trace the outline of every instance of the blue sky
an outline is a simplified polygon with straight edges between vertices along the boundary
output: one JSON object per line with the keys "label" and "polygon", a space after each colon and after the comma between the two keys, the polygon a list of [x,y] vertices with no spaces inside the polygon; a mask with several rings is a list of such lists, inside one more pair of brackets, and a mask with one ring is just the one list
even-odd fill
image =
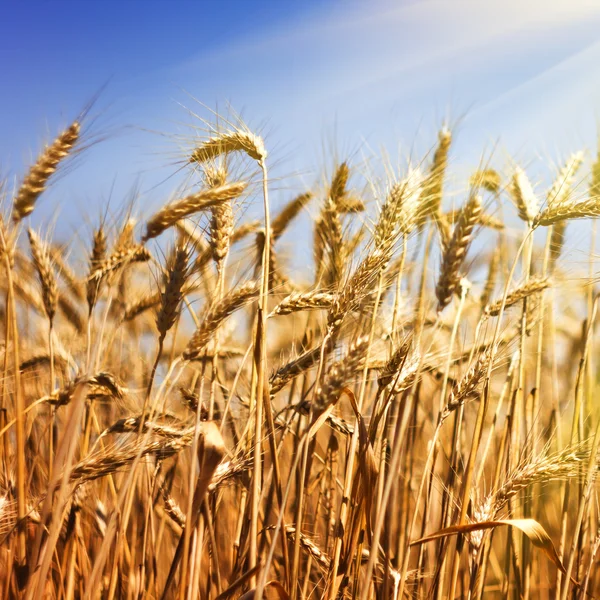
{"label": "blue sky", "polygon": [[209,115],[191,97],[211,107],[225,108],[228,101],[252,125],[264,131],[281,191],[275,194],[276,203],[321,177],[323,147],[334,147],[341,159],[350,153],[359,163],[385,146],[393,157],[421,156],[434,143],[436,131],[444,120],[456,126],[455,171],[468,173],[485,153],[499,169],[507,169],[513,159],[526,164],[543,179],[547,161],[560,162],[568,153],[584,147],[595,149],[600,101],[600,4],[594,0],[431,0],[390,2],[386,0],[275,2],[160,2],[144,1],[65,2],[36,0],[24,3],[4,3],[0,11],[0,54],[4,83],[0,101],[0,167],[4,174],[18,177],[44,141],[53,137],[106,84],[93,109],[95,134],[108,138],[91,149],[50,192],[34,219],[48,223],[57,207],[72,223],[102,206],[112,192],[114,207],[135,183],[142,192],[140,213],[162,203],[173,192],[175,180],[165,180],[176,168],[173,161],[181,152],[174,137],[195,121],[184,107]]}

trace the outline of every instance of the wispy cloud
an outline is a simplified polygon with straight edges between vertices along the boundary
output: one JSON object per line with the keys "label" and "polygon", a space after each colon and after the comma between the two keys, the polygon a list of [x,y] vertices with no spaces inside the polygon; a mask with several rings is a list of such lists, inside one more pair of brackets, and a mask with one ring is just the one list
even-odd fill
{"label": "wispy cloud", "polygon": [[[599,45],[600,5],[596,0],[414,0],[341,1],[311,9],[299,19],[256,28],[234,42],[214,43],[194,58],[119,79],[119,106],[134,123],[148,129],[172,132],[174,124],[191,119],[172,98],[190,106],[194,103],[181,89],[212,107],[230,101],[253,125],[267,122],[268,142],[275,158],[283,157],[280,174],[315,172],[321,166],[320,151],[323,138],[334,137],[337,147],[358,152],[366,141],[371,147],[405,148],[419,156],[433,144],[436,129],[445,118],[454,123],[462,117],[455,155],[472,163],[478,161],[482,147],[491,148],[499,141],[501,150],[527,161],[539,150],[556,158],[578,146],[594,146],[596,131],[596,105],[600,97]],[[98,145],[93,161],[83,162],[72,180],[74,190],[94,180],[98,170],[117,174],[125,187],[142,170],[143,189],[159,203],[164,188],[154,189],[172,170],[158,140],[138,131],[124,139]]]}
{"label": "wispy cloud", "polygon": [[[464,112],[487,116],[486,135],[494,135],[495,109],[505,128],[528,119],[528,114],[535,110],[536,136],[547,132],[541,116],[553,112],[536,110],[529,99],[539,97],[547,108],[551,97],[554,111],[561,110],[561,102],[568,100],[562,82],[568,78],[571,89],[578,89],[587,109],[599,83],[568,57],[582,53],[595,40],[600,18],[600,4],[590,0],[470,1],[431,0],[417,3],[363,2],[348,10],[346,4],[310,15],[303,21],[252,35],[225,49],[217,49],[179,67],[172,76],[203,101],[209,102],[215,97],[231,99],[235,105],[247,106],[247,114],[265,116],[278,128],[281,136],[299,139],[314,135],[335,117],[341,136],[375,132],[385,143],[385,131],[414,136],[416,121],[439,119],[450,109],[454,118]],[[504,102],[510,101],[510,115],[504,114]],[[543,97],[535,88],[543,85]]]}

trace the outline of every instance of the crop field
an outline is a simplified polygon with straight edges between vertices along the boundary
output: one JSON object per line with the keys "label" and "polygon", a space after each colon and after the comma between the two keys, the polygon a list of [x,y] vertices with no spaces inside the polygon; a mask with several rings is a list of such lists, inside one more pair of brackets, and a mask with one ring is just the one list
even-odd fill
{"label": "crop field", "polygon": [[[591,148],[545,166],[547,183],[538,183],[527,165],[489,159],[474,168],[450,195],[447,181],[456,181],[452,128],[442,127],[427,152],[392,169],[382,157],[378,176],[350,157],[325,157],[321,177],[274,208],[269,142],[238,119],[215,118],[199,133],[175,169],[187,180],[154,214],[138,204],[126,212],[112,205],[71,239],[32,225],[30,216],[75,160],[86,161],[86,116],[71,123],[42,149],[26,171],[0,185],[0,599],[308,599],[583,598],[600,596],[600,509],[597,480],[600,425],[598,365],[596,217],[600,215],[600,160]],[[574,259],[568,248],[576,236],[586,249]],[[288,257],[313,255],[300,269]]]}

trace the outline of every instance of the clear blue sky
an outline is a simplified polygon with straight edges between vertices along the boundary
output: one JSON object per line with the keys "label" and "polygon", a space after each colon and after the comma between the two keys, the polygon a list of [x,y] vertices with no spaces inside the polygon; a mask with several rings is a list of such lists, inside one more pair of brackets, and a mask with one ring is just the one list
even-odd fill
{"label": "clear blue sky", "polygon": [[558,162],[571,151],[595,147],[600,89],[600,4],[595,0],[430,0],[393,2],[388,0],[273,2],[82,1],[4,2],[0,10],[0,57],[4,79],[0,99],[0,167],[3,173],[18,177],[33,154],[75,116],[104,84],[107,84],[92,112],[100,116],[94,131],[109,134],[55,186],[34,218],[48,223],[56,206],[74,220],[99,209],[114,185],[113,206],[136,181],[144,194],[141,211],[163,202],[173,190],[173,181],[155,186],[174,170],[177,141],[145,130],[167,134],[180,134],[193,119],[181,105],[201,111],[187,93],[209,106],[224,107],[229,100],[252,126],[262,126],[278,175],[287,177],[281,186],[294,191],[319,179],[323,142],[332,142],[340,154],[351,153],[359,160],[384,146],[394,155],[422,154],[434,142],[436,130],[445,119],[457,125],[456,170],[473,168],[484,150],[494,151],[493,163],[502,169],[513,159],[530,164],[534,172],[546,159]]}

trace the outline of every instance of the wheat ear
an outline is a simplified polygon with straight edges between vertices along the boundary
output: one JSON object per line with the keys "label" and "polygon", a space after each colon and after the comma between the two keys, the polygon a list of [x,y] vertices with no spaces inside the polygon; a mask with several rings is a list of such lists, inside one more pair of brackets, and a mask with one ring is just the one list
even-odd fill
{"label": "wheat ear", "polygon": [[438,312],[444,309],[450,301],[457,288],[459,281],[459,271],[464,261],[469,244],[471,240],[474,228],[478,221],[482,211],[481,198],[477,195],[472,195],[463,209],[444,254],[442,262],[441,271],[436,288],[436,296],[438,300]]}
{"label": "wheat ear", "polygon": [[423,219],[438,213],[441,206],[443,191],[443,184],[448,161],[448,156],[452,139],[452,135],[449,129],[444,127],[439,133],[438,138],[438,143],[429,172],[428,177],[423,186],[420,205],[421,209],[420,213]]}
{"label": "wheat ear", "polygon": [[60,162],[64,160],[72,150],[79,138],[80,132],[80,124],[76,120],[48,146],[39,156],[35,164],[30,168],[19,189],[13,203],[13,221],[17,223],[33,211],[37,200],[46,187],[50,178],[55,172]]}
{"label": "wheat ear", "polygon": [[[551,286],[551,280],[547,277],[531,277],[528,282],[508,293],[504,304],[504,308],[508,308],[520,302],[531,295],[538,293]],[[490,304],[486,307],[485,312],[488,316],[497,316],[499,313],[502,306],[502,300],[498,300]]]}
{"label": "wheat ear", "polygon": [[165,280],[164,290],[161,296],[160,308],[157,315],[156,322],[157,328],[161,337],[164,338],[166,334],[173,326],[179,315],[181,303],[183,298],[183,288],[188,276],[188,270],[189,250],[184,246],[177,246],[171,255],[167,267],[167,274]]}
{"label": "wheat ear", "polygon": [[243,306],[250,300],[258,296],[260,290],[258,282],[251,281],[242,285],[230,292],[214,305],[207,310],[199,326],[194,333],[182,355],[185,360],[194,360],[198,358],[221,323],[234,312]]}
{"label": "wheat ear", "polygon": [[[107,249],[107,245],[106,234],[102,225],[94,233],[92,250],[89,263],[89,275],[95,272],[101,265],[105,258]],[[90,314],[96,302],[99,291],[100,281],[89,276],[86,285],[86,297],[88,305],[88,310]]]}
{"label": "wheat ear", "polygon": [[37,234],[32,229],[28,229],[28,234],[30,243],[33,262],[36,271],[41,285],[42,297],[44,308],[48,319],[52,323],[55,315],[58,299],[58,288],[52,264],[48,250]]}
{"label": "wheat ear", "polygon": [[539,210],[539,202],[537,198],[532,185],[524,170],[519,167],[516,167],[513,174],[509,188],[510,193],[517,208],[519,217],[525,222],[530,223],[534,220]]}
{"label": "wheat ear", "polygon": [[248,131],[239,128],[239,130],[227,132],[221,134],[204,142],[194,150],[190,158],[190,162],[195,162],[201,164],[214,159],[220,156],[229,154],[235,152],[243,152],[252,158],[258,161],[265,159],[267,154],[262,138]]}
{"label": "wheat ear", "polygon": [[308,203],[313,198],[313,194],[310,191],[297,196],[288,203],[284,207],[273,220],[271,225],[272,237],[275,242],[283,233],[292,221]]}
{"label": "wheat ear", "polygon": [[190,216],[200,211],[208,209],[232,200],[241,195],[247,187],[247,183],[237,182],[200,191],[177,201],[168,204],[162,208],[146,222],[146,232],[143,241],[156,237],[169,228],[173,226],[180,220]]}

